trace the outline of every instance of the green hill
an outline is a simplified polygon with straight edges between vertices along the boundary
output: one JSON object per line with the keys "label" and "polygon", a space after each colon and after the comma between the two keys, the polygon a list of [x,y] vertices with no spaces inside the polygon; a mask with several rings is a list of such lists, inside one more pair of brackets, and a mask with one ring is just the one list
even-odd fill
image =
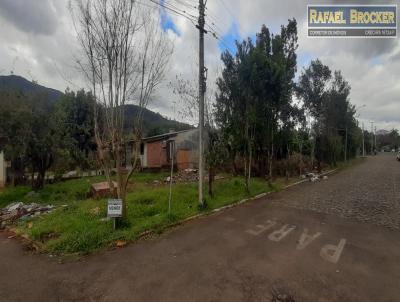
{"label": "green hill", "polygon": [[50,88],[45,87],[38,84],[34,82],[28,80],[20,76],[14,75],[10,75],[8,76],[0,76],[0,90],[10,90],[17,91],[24,94],[42,94],[48,97],[48,100],[52,101],[56,101],[64,94],[57,90]]}
{"label": "green hill", "polygon": [[[46,96],[49,101],[54,104],[63,94],[63,93],[57,90],[39,85],[20,76],[14,75],[7,76],[0,76],[0,91],[16,91],[26,95],[29,94],[40,94]],[[178,131],[193,128],[190,125],[165,118],[160,114],[144,108],[143,119],[143,125],[144,135],[147,136],[161,134],[167,132],[171,129]],[[135,115],[140,107],[133,105],[126,105],[126,114],[125,118],[126,122],[125,126],[128,131],[132,129]],[[0,107],[1,105],[1,98],[0,100]]]}

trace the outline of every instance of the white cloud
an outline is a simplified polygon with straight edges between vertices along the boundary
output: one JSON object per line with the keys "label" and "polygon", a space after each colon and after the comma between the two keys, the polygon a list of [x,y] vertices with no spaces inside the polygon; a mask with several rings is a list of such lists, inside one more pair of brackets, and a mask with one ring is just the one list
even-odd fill
{"label": "white cloud", "polygon": [[[352,102],[357,105],[367,104],[360,112],[360,117],[364,122],[375,121],[380,128],[400,127],[400,85],[398,79],[400,71],[400,39],[310,39],[306,37],[306,5],[310,3],[321,3],[321,1],[263,0],[242,1],[237,0],[208,1],[207,21],[222,35],[228,32],[234,22],[237,26],[241,37],[253,36],[264,23],[274,32],[279,31],[280,24],[287,24],[287,19],[295,17],[299,25],[299,62],[304,65],[314,58],[319,58],[333,69],[340,69],[352,86],[351,97]],[[28,78],[38,80],[40,84],[55,88],[63,91],[68,85],[73,89],[86,86],[81,77],[74,68],[74,57],[78,52],[77,42],[75,38],[75,32],[67,6],[69,0],[45,0],[41,1],[17,0],[3,0],[0,4],[0,38],[2,42],[0,46],[0,72],[7,75],[11,70]],[[181,118],[174,113],[173,102],[176,98],[166,84],[180,74],[187,78],[197,78],[198,44],[198,31],[190,21],[178,16],[170,15],[181,35],[176,35],[170,30],[168,34],[174,42],[174,53],[171,59],[170,67],[165,77],[165,82],[155,94],[151,109],[174,118]],[[210,69],[208,85],[212,86],[215,80],[216,69],[221,66],[219,44],[209,33],[206,37],[206,65]],[[182,2],[186,3],[185,9],[195,13],[196,0],[166,0],[183,9]]]}

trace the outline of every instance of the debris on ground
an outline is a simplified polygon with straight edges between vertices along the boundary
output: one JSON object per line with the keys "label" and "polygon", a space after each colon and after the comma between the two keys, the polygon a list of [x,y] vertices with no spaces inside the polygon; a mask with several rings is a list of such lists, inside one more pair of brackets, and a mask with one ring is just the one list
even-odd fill
{"label": "debris on ground", "polygon": [[295,302],[295,299],[293,294],[286,288],[282,286],[280,286],[274,285],[271,291],[271,296],[272,294],[271,301],[274,302]]}
{"label": "debris on ground", "polygon": [[116,247],[121,248],[126,246],[127,242],[123,240],[117,240],[115,243]]}
{"label": "debris on ground", "polygon": [[97,216],[99,215],[101,210],[100,211],[100,207],[96,207],[89,210],[90,214]]}
{"label": "debris on ground", "polygon": [[111,194],[110,186],[109,182],[103,182],[95,183],[91,185],[91,197],[96,198],[102,198],[107,197],[111,195],[116,195],[117,189],[117,182],[113,181],[113,194]]}
{"label": "debris on ground", "polygon": [[306,174],[302,174],[301,177],[303,179],[307,179],[311,182],[316,182],[322,180],[328,180],[328,176],[324,175],[326,176],[319,175],[315,173],[304,173]]}
{"label": "debris on ground", "polygon": [[[173,183],[180,183],[197,182],[198,180],[198,170],[196,169],[185,169],[185,170],[174,173],[172,179]],[[216,175],[213,180],[217,180],[224,179],[224,177],[220,175]],[[171,181],[171,177],[169,176],[164,179],[164,183],[168,183]],[[208,176],[206,174],[205,178],[206,182],[208,180]],[[158,180],[153,182],[155,184],[159,184]]]}
{"label": "debris on ground", "polygon": [[0,222],[2,227],[4,227],[6,223],[10,223],[18,219],[24,220],[33,217],[48,213],[56,207],[52,205],[42,205],[35,203],[25,204],[22,202],[15,202],[10,204],[2,209],[0,209]]}
{"label": "debris on ground", "polygon": [[[174,174],[172,178],[172,181],[175,183],[196,182],[198,179],[198,174],[196,169],[185,169],[187,170],[180,171]],[[165,183],[169,183],[171,180],[170,176],[168,176],[164,181]]]}

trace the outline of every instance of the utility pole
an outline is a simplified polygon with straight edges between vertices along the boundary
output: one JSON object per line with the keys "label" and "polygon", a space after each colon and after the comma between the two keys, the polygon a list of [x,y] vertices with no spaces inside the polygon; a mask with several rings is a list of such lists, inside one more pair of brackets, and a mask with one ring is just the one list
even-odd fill
{"label": "utility pole", "polygon": [[374,144],[373,129],[373,124],[375,123],[371,121],[370,124],[371,122],[371,155],[373,155]]}
{"label": "utility pole", "polygon": [[347,157],[348,141],[348,129],[346,124],[345,135],[345,162],[347,162]]}
{"label": "utility pole", "polygon": [[363,157],[365,157],[365,144],[364,129],[364,121],[362,124],[362,137],[363,153]]}
{"label": "utility pole", "polygon": [[203,0],[199,0],[199,14],[198,25],[196,26],[199,30],[199,161],[198,174],[199,178],[198,189],[199,205],[204,207],[203,190],[204,157],[204,133],[203,135],[204,127],[204,110],[205,88],[205,83],[204,50],[204,34],[207,32],[204,30],[205,22],[205,5]]}
{"label": "utility pole", "polygon": [[374,138],[375,152],[377,149],[377,140],[376,133],[377,129],[375,125],[374,131],[375,129],[374,134]]}

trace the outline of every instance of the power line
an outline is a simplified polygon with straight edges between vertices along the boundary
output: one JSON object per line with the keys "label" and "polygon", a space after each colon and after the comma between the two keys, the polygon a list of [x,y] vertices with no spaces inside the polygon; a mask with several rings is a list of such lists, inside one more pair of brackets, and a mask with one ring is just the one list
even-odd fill
{"label": "power line", "polygon": [[[197,21],[197,17],[190,13],[169,2],[160,3],[155,0],[148,0],[153,4],[161,7],[176,15],[181,16],[189,20],[193,25],[198,26],[194,21]],[[224,36],[220,33],[224,31],[214,22],[211,22],[212,25],[205,23],[209,30],[213,38],[217,40],[232,54],[234,53],[231,49],[227,42],[223,37]],[[188,7],[192,8],[196,8],[196,6],[193,6],[182,0],[174,0],[177,2]],[[152,6],[146,5],[145,3],[137,2],[140,4],[150,7]],[[204,32],[207,33],[207,31]]]}
{"label": "power line", "polygon": [[174,9],[183,13],[184,14],[186,14],[192,18],[193,18],[197,19],[198,17],[192,14],[192,13],[185,10],[181,8],[176,6],[176,5],[169,3],[168,4],[165,0],[164,2],[164,5],[168,5]]}
{"label": "power line", "polygon": [[182,0],[173,0],[176,2],[181,5],[182,5],[187,8],[190,9],[194,9],[197,14],[197,10],[198,6],[194,3],[189,3]]}
{"label": "power line", "polygon": [[[193,22],[197,21],[194,17],[182,12],[167,5],[157,2],[154,0],[147,0],[150,1],[152,3],[165,9],[172,13],[177,14],[175,15],[181,16],[189,20],[192,24],[197,25]],[[153,8],[155,8],[146,4],[146,3],[138,2],[139,4]]]}
{"label": "power line", "polygon": [[206,17],[208,17],[213,25],[218,26],[217,23],[223,23],[222,25],[230,29],[231,25],[222,19],[221,19],[215,14],[210,10],[208,8],[207,12]]}
{"label": "power line", "polygon": [[224,0],[219,0],[231,16],[233,19],[234,20],[235,20],[235,16],[232,12],[228,6],[225,2]]}
{"label": "power line", "polygon": [[206,24],[212,37],[219,41],[224,47],[225,45],[226,50],[232,55],[235,53],[228,44],[228,40],[227,42],[223,37],[222,34],[219,34],[218,31],[214,30],[216,29],[212,27],[208,24]]}

